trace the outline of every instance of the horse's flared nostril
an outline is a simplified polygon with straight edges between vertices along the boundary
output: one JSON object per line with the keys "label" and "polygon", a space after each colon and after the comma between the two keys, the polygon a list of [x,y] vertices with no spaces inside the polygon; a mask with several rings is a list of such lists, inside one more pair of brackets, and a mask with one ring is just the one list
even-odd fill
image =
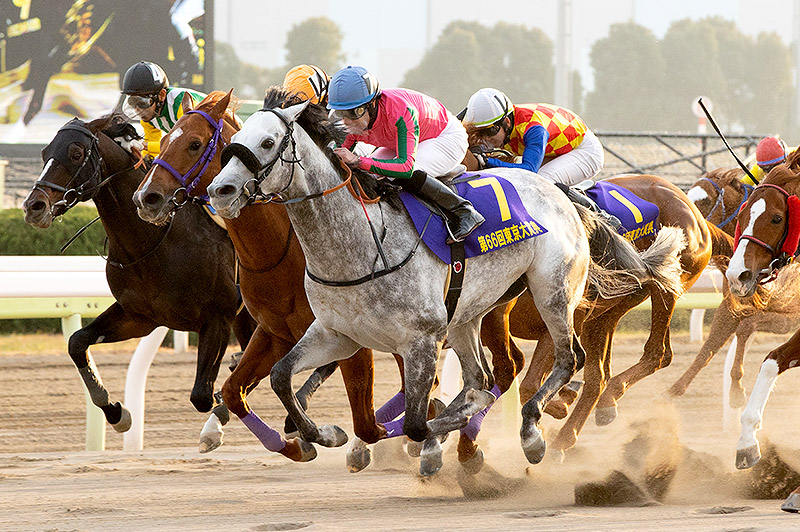
{"label": "horse's flared nostril", "polygon": [[27,206],[27,212],[33,214],[41,212],[45,210],[47,206],[46,202],[40,200],[34,202]]}
{"label": "horse's flared nostril", "polygon": [[221,197],[225,197],[233,195],[236,193],[236,188],[232,185],[225,185],[220,187],[216,190],[216,194]]}
{"label": "horse's flared nostril", "polygon": [[748,284],[752,278],[752,272],[749,270],[744,270],[739,274],[737,278],[740,283],[743,284]]}
{"label": "horse's flared nostril", "polygon": [[144,205],[152,207],[159,205],[163,202],[163,195],[156,193],[152,192],[145,195],[143,201]]}

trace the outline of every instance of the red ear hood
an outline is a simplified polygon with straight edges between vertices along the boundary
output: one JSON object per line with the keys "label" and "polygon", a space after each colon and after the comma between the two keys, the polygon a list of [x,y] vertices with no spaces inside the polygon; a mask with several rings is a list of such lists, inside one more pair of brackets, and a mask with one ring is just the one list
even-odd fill
{"label": "red ear hood", "polygon": [[793,256],[797,250],[800,243],[800,198],[796,195],[792,195],[787,198],[787,219],[788,229],[781,251]]}

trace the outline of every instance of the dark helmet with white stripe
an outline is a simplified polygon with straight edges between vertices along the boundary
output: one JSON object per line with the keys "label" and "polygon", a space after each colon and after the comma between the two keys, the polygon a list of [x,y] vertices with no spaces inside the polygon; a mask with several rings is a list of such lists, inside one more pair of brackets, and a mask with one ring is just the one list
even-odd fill
{"label": "dark helmet with white stripe", "polygon": [[169,82],[166,74],[160,66],[151,62],[142,61],[135,64],[128,69],[124,75],[121,93],[129,95],[153,95],[168,87]]}

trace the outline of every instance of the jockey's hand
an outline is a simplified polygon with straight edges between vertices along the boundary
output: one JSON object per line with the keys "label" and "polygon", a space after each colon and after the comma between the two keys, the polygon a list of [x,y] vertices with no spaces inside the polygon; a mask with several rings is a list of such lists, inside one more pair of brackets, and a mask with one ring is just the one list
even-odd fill
{"label": "jockey's hand", "polygon": [[342,147],[338,147],[333,150],[336,155],[346,164],[351,167],[357,167],[360,161],[360,157],[356,155],[349,150]]}
{"label": "jockey's hand", "polygon": [[478,168],[479,170],[482,169],[486,168],[487,164],[487,159],[485,155],[481,153],[473,153],[477,162]]}

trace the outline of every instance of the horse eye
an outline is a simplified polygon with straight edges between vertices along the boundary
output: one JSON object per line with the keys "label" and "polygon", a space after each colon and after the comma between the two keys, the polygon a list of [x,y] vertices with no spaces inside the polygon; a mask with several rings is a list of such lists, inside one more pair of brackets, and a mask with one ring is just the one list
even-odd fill
{"label": "horse eye", "polygon": [[202,143],[198,140],[196,140],[190,143],[189,149],[194,151],[198,150],[202,147]]}
{"label": "horse eye", "polygon": [[71,150],[70,151],[70,158],[75,161],[79,161],[83,156],[83,153],[81,149],[76,148]]}
{"label": "horse eye", "polygon": [[274,140],[270,138],[266,138],[268,139],[263,140],[260,146],[264,149],[271,149],[274,145]]}
{"label": "horse eye", "polygon": [[777,214],[773,216],[772,221],[773,224],[779,224],[783,221],[783,217],[781,215]]}

